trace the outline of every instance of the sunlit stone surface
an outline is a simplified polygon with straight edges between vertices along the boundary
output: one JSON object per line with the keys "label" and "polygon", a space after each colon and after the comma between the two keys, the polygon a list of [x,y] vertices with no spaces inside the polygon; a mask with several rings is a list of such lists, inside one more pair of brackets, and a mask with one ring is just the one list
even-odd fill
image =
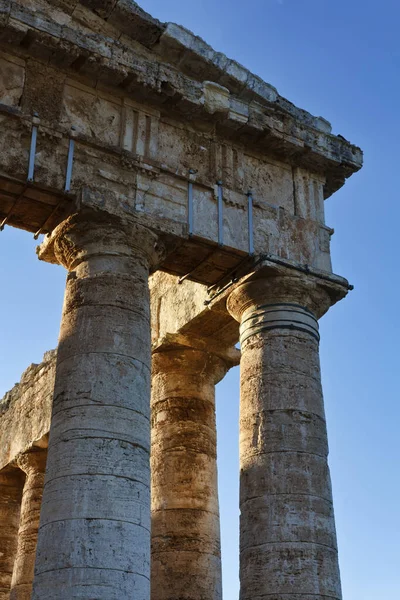
{"label": "sunlit stone surface", "polygon": [[241,340],[240,493],[241,525],[240,554],[241,600],[341,600],[341,592],[318,350],[318,319],[350,290],[347,280],[332,273],[330,242],[333,231],[325,222],[324,203],[362,164],[362,150],[332,132],[329,122],[289,103],[271,86],[179,25],[158,22],[131,0],[0,0],[0,228],[12,225],[44,238],[38,253],[41,260],[65,266],[67,278],[58,350],[46,353],[42,365],[31,365],[0,403],[0,600],[122,600],[218,600],[222,598],[214,386],[240,358],[236,345]]}

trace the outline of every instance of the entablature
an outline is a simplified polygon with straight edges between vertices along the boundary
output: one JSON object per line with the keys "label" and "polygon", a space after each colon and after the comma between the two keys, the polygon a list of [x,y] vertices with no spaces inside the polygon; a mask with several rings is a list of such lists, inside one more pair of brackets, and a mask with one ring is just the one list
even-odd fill
{"label": "entablature", "polygon": [[281,97],[274,88],[236,62],[215,51],[201,39],[185,29],[173,23],[163,24],[152,18],[132,1],[85,0],[71,2],[35,0],[28,5],[9,0],[3,6],[0,24],[0,43],[29,60],[37,59],[91,83],[93,87],[110,86],[118,93],[158,109],[162,113],[184,121],[208,123],[216,133],[261,152],[285,161],[295,167],[318,170],[327,178],[323,193],[327,197],[344,184],[345,179],[362,166],[362,154],[360,149],[346,141],[342,136],[332,135],[330,124],[322,117],[314,117]]}
{"label": "entablature", "polygon": [[340,136],[332,135],[330,125],[285,101],[274,88],[178,25],[159,23],[131,1],[82,0],[69,3],[60,0],[6,1],[0,10],[0,110],[0,228],[8,224],[31,231],[36,235],[50,233],[67,215],[88,207],[137,220],[161,234],[170,251],[162,268],[169,273],[213,286],[250,258],[266,254],[331,273],[330,229],[324,222],[324,199],[341,186],[346,178],[362,166],[362,152]]}

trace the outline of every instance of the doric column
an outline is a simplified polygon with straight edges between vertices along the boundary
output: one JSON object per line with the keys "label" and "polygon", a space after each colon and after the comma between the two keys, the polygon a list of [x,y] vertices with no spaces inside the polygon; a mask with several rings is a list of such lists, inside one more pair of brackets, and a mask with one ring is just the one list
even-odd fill
{"label": "doric column", "polygon": [[151,263],[159,259],[156,234],[134,223],[122,221],[93,212],[87,215],[75,215],[59,226],[40,251],[40,258],[65,265],[68,272],[59,343],[52,417],[32,600],[68,600],[79,598],[102,600],[150,600],[150,375],[151,351],[148,276]]}
{"label": "doric column", "polygon": [[152,381],[152,568],[151,572],[152,600],[218,600],[222,599],[220,532],[216,454],[215,385],[227,372],[228,366],[223,359],[204,350],[183,347],[153,352]]}
{"label": "doric column", "polygon": [[240,322],[241,342],[240,462],[241,475],[240,498],[240,554],[241,600],[341,600],[341,590],[330,476],[327,460],[328,452],[327,435],[320,375],[318,319],[329,307],[331,302],[328,293],[316,284],[312,277],[277,276],[255,279],[239,286],[228,299],[228,310]]}
{"label": "doric column", "polygon": [[22,472],[18,469],[8,467],[0,472],[0,600],[9,600],[11,582],[14,562],[17,550],[19,521],[22,492],[24,480]]}
{"label": "doric column", "polygon": [[12,578],[10,600],[30,600],[32,588],[38,532],[46,462],[47,451],[41,450],[36,450],[24,454],[18,457],[16,464],[26,475],[22,498],[18,536],[18,544]]}

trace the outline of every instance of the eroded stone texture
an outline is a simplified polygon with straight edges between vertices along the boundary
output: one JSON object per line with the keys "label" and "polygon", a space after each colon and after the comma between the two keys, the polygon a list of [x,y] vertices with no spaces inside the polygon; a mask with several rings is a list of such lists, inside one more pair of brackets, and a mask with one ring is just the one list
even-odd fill
{"label": "eroded stone texture", "polygon": [[[362,166],[362,151],[340,136],[334,136],[328,122],[292,105],[270,85],[178,24],[158,22],[130,0],[0,0],[0,223],[50,235],[40,256],[69,269],[57,363],[49,356],[41,366],[32,366],[0,405],[0,469],[28,451],[46,447],[53,404],[48,471],[44,491],[33,600],[66,600],[72,598],[149,600],[150,554],[149,455],[150,327],[156,350],[153,402],[154,406],[154,600],[213,600],[221,595],[218,521],[215,464],[214,384],[228,358],[217,350],[235,345],[242,316],[241,501],[241,600],[339,600],[340,588],[330,487],[315,318],[346,293],[349,283],[331,273],[330,238],[333,232],[325,223],[324,201]],[[10,576],[16,545],[14,503],[10,519],[13,538],[4,565],[4,579]],[[27,589],[25,565],[16,560],[14,595]],[[24,504],[20,546],[27,549],[26,569],[31,569],[32,548],[24,540],[27,508]],[[35,135],[34,169],[27,186],[28,160]],[[147,279],[152,270],[151,325]],[[65,169],[74,149],[68,186]],[[162,258],[157,244],[166,249]]]}
{"label": "eroded stone texture", "polygon": [[225,374],[231,365],[220,357],[198,349],[173,346],[158,350],[153,354],[152,377],[152,544],[151,591],[153,600],[222,600],[220,529],[217,478],[217,447],[215,413],[215,385]]}
{"label": "eroded stone texture", "polygon": [[9,600],[10,589],[14,562],[17,550],[20,509],[24,479],[22,472],[15,468],[8,467],[0,472],[0,600]]}
{"label": "eroded stone texture", "polygon": [[[0,121],[0,220],[9,214],[9,223],[36,233],[41,227],[46,234],[69,214],[86,204],[124,215],[133,215],[179,245],[186,241],[184,250],[172,252],[163,265],[167,271],[183,276],[210,254],[196,280],[211,286],[238,264],[249,250],[250,237],[247,225],[247,193],[251,190],[254,200],[254,252],[266,253],[330,272],[329,229],[324,222],[323,201],[344,183],[345,179],[362,166],[362,152],[342,137],[333,135],[329,124],[288,102],[269,84],[215,50],[191,32],[175,24],[161,24],[147,15],[133,2],[76,1],[72,6],[61,0],[8,1],[4,6],[0,23],[0,46],[6,50],[0,59]],[[39,126],[34,178],[41,191],[21,188],[16,182],[26,181],[32,124]],[[76,140],[70,197],[62,196],[70,136]],[[221,227],[225,250],[219,244],[217,180],[223,183],[223,203]],[[193,236],[188,237],[188,179],[193,182]],[[22,192],[23,196],[14,208],[12,203]],[[218,242],[219,246],[211,256],[210,248]]]}
{"label": "eroded stone texture", "polygon": [[10,600],[30,600],[34,573],[36,550],[45,471],[47,451],[43,450],[35,450],[19,456],[16,461],[17,466],[25,473],[25,480],[21,505],[18,535],[18,545],[14,563],[11,587]]}
{"label": "eroded stone texture", "polygon": [[32,599],[69,600],[73,597],[115,599],[133,597],[137,600],[148,600],[150,579],[150,402],[150,326],[148,276],[149,268],[158,260],[157,237],[148,230],[97,214],[72,217],[57,228],[40,253],[41,258],[61,262],[68,270],[68,274],[58,352],[47,470],[43,497]]}
{"label": "eroded stone texture", "polygon": [[50,427],[51,411],[54,387],[56,356],[56,351],[45,352],[41,365],[33,364],[24,372],[19,383],[14,386],[4,397],[0,402],[0,469],[11,463],[20,455],[30,450],[33,446],[40,447],[47,447],[47,440]]}
{"label": "eroded stone texture", "polygon": [[240,469],[240,560],[241,600],[267,600],[342,599],[330,477],[327,461],[328,448],[319,359],[319,337],[316,317],[320,317],[330,306],[331,299],[327,292],[310,279],[297,276],[258,278],[238,286],[228,300],[228,309],[241,323]]}
{"label": "eroded stone texture", "polygon": [[18,60],[18,58],[0,52],[0,81],[2,82],[0,85],[0,103],[9,106],[18,106],[23,93],[25,76],[24,61]]}

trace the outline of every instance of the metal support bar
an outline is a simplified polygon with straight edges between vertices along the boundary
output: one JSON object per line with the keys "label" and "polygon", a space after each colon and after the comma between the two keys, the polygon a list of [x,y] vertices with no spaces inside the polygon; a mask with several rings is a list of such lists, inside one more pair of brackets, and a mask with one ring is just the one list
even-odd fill
{"label": "metal support bar", "polygon": [[201,261],[190,272],[183,276],[179,278],[178,283],[180,284],[187,279],[198,269],[211,258],[211,257],[215,252],[214,248],[212,251],[207,254],[205,258]]}
{"label": "metal support bar", "polygon": [[37,125],[32,125],[31,141],[29,158],[28,175],[28,181],[33,183],[34,179],[35,158],[36,152],[37,137],[38,129]]}
{"label": "metal support bar", "polygon": [[193,182],[190,177],[196,173],[196,171],[192,169],[189,169],[188,193],[188,223],[189,237],[192,237],[194,232],[194,221],[193,200]]}
{"label": "metal support bar", "polygon": [[235,278],[233,279],[232,279],[221,289],[208,300],[205,300],[204,303],[205,306],[209,306],[215,298],[216,298],[226,291],[230,287],[235,283],[237,282],[236,278]]}
{"label": "metal support bar", "polygon": [[249,251],[249,255],[252,256],[254,255],[254,243],[253,220],[253,197],[252,192],[248,192],[247,196],[248,198],[248,233]]}
{"label": "metal support bar", "polygon": [[224,245],[223,234],[223,186],[222,181],[217,181],[218,189],[218,243],[221,248]]}
{"label": "metal support bar", "polygon": [[218,281],[207,288],[207,293],[209,294],[223,282],[229,278],[231,278],[231,282],[234,283],[237,281],[237,274],[240,270],[245,264],[250,262],[251,258],[247,254],[236,266],[227,273],[222,276]]}
{"label": "metal support bar", "polygon": [[[212,290],[219,286],[224,280],[229,279],[229,281],[208,300],[204,301],[204,305],[207,306],[212,303],[212,301],[218,297],[223,293],[230,287],[238,282],[243,273],[240,276],[240,271],[242,267],[251,261],[251,257],[246,256],[234,269],[227,274],[222,277],[221,279],[211,286],[207,287],[207,293],[210,294]],[[254,267],[254,264],[251,264],[252,268]]]}
{"label": "metal support bar", "polygon": [[55,207],[51,213],[47,218],[43,224],[40,228],[34,235],[34,239],[37,240],[40,234],[42,234],[44,230],[49,222],[57,212],[61,204],[61,202],[59,202]]}
{"label": "metal support bar", "polygon": [[3,231],[8,221],[19,202],[23,197],[26,191],[27,187],[27,185],[26,184],[23,190],[19,196],[17,197],[8,213],[1,223],[0,226],[0,231]]}
{"label": "metal support bar", "polygon": [[75,142],[73,138],[70,138],[69,143],[69,147],[67,164],[67,168],[65,186],[65,192],[69,192],[71,188],[72,174],[74,156]]}

